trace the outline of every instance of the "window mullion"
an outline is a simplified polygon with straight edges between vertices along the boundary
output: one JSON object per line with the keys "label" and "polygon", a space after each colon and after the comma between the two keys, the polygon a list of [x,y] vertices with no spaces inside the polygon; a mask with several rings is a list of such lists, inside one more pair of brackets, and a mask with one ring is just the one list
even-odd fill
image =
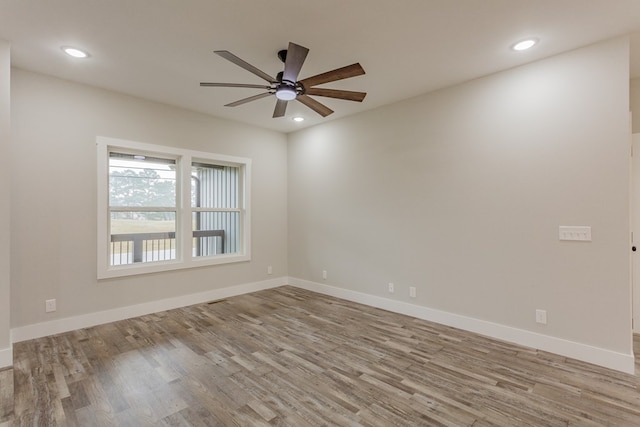
{"label": "window mullion", "polygon": [[204,207],[206,208],[191,208],[192,212],[219,212],[223,213],[226,212],[239,213],[243,210],[239,208],[208,208]]}
{"label": "window mullion", "polygon": [[181,247],[181,257],[182,261],[188,264],[192,259],[192,219],[191,196],[191,167],[192,159],[190,155],[186,155],[181,158],[180,165],[180,175],[181,179],[180,184],[181,195],[179,201],[181,240],[180,238]]}
{"label": "window mullion", "polygon": [[176,207],[150,207],[128,206],[110,206],[109,209],[110,212],[176,212],[177,214],[178,208]]}

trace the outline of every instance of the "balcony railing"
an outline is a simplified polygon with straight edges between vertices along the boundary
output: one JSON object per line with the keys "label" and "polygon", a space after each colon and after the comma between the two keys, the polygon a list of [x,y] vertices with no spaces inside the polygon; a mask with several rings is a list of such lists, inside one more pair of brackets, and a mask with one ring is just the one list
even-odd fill
{"label": "balcony railing", "polygon": [[[120,265],[144,262],[171,260],[176,258],[175,232],[155,232],[151,233],[111,234],[110,265]],[[225,230],[198,230],[193,232],[194,243],[193,250],[193,256],[204,256],[225,253]],[[211,242],[210,238],[219,238],[217,243]]]}

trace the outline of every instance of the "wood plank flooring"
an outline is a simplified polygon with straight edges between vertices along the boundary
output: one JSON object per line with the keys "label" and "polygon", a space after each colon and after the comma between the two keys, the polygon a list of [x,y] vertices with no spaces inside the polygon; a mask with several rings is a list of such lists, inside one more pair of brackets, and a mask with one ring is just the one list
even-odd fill
{"label": "wood plank flooring", "polygon": [[282,287],[207,304],[202,304],[15,344],[13,377],[15,388],[13,413],[5,425],[29,426],[488,426],[640,426],[639,378],[540,351],[501,342],[459,330],[290,287]]}

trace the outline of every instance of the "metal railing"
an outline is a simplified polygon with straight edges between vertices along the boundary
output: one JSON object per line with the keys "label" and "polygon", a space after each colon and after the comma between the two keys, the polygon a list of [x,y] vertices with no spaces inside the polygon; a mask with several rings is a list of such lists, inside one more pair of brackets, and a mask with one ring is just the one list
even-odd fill
{"label": "metal railing", "polygon": [[[110,261],[111,265],[119,265],[136,263],[168,260],[175,259],[175,232],[154,232],[152,233],[138,233],[116,234],[111,235]],[[221,254],[225,252],[225,230],[198,230],[193,232],[193,238],[199,240],[195,243],[194,252],[194,256]],[[207,249],[211,245],[203,245],[203,239],[218,237],[220,242],[219,249],[217,244],[213,249]]]}

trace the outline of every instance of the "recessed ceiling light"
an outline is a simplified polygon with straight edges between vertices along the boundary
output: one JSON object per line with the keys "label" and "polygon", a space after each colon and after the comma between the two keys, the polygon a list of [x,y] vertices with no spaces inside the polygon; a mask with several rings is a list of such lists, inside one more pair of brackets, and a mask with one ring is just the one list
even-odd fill
{"label": "recessed ceiling light", "polygon": [[534,39],[528,39],[519,42],[513,45],[512,48],[513,50],[520,51],[526,50],[532,47],[536,44],[537,44],[538,40]]}
{"label": "recessed ceiling light", "polygon": [[90,55],[88,53],[79,49],[71,47],[65,46],[64,45],[61,49],[67,54],[75,58],[86,58]]}
{"label": "recessed ceiling light", "polygon": [[296,116],[297,117],[293,117],[292,120],[296,122],[301,122],[305,120],[304,117]]}

